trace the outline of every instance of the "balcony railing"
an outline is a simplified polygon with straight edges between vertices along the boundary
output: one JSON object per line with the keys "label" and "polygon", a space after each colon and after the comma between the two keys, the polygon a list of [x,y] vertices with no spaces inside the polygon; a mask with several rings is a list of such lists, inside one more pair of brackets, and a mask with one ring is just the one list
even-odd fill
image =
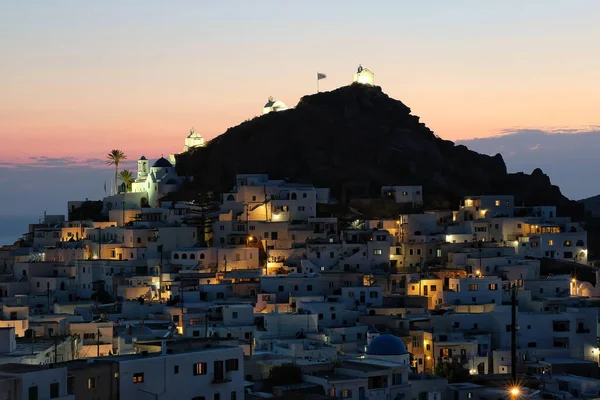
{"label": "balcony railing", "polygon": [[231,382],[232,380],[229,374],[214,374],[213,377],[212,383],[215,384]]}

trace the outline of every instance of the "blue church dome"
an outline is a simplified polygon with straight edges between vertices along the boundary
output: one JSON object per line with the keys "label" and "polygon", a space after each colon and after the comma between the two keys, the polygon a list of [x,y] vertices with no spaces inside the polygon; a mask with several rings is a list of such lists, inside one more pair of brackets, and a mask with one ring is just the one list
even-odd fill
{"label": "blue church dome", "polygon": [[389,334],[383,334],[373,339],[369,345],[368,344],[366,355],[378,355],[382,356],[391,355],[402,355],[409,354],[404,343],[401,339],[393,335]]}
{"label": "blue church dome", "polygon": [[163,157],[161,157],[153,164],[153,168],[169,168],[173,167],[172,165],[168,160]]}

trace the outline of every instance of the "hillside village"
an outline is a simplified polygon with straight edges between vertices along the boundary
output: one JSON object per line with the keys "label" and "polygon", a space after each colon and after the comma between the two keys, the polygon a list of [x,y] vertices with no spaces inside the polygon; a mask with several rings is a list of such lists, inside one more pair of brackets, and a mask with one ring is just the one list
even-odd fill
{"label": "hillside village", "polygon": [[[372,200],[404,211],[389,219],[355,216],[351,222],[330,212],[341,202],[330,189],[254,173],[237,174],[224,193],[205,193],[187,201],[168,198],[189,180],[177,174],[177,156],[152,160],[140,156],[134,181],[99,201],[69,201],[67,215],[44,215],[43,220],[32,222],[20,241],[0,248],[0,392],[10,399],[163,399],[228,400],[272,398],[342,399],[488,400],[539,397],[555,399],[600,397],[598,329],[599,278],[588,257],[588,237],[580,223],[558,213],[556,205],[516,204],[514,196],[473,193],[448,209],[428,209],[423,202],[428,187],[389,181]],[[185,152],[206,145],[201,136],[193,130],[185,141]],[[361,84],[374,85],[372,72],[360,67],[354,79]],[[262,112],[291,112],[270,99]],[[546,266],[561,265],[566,274],[548,273]]]}

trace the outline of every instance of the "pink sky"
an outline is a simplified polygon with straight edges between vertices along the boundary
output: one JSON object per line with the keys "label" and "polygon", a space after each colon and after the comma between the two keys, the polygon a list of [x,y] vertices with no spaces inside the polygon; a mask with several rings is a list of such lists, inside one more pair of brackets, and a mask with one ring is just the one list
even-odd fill
{"label": "pink sky", "polygon": [[404,102],[439,136],[452,140],[491,136],[509,128],[577,127],[600,124],[600,56],[598,52],[600,4],[594,1],[555,1],[506,1],[499,3],[472,1],[407,3],[378,1],[366,9],[368,2],[297,2],[275,10],[268,2],[219,2],[211,5],[185,0],[170,8],[161,2],[132,0],[125,5],[117,1],[97,3],[66,1],[54,5],[21,1],[0,5],[0,148],[5,161],[24,162],[34,156],[100,158],[113,147],[122,149],[134,159],[144,154],[150,157],[181,151],[184,137],[192,126],[208,140],[260,112],[269,95],[294,106],[302,95],[315,92],[317,71],[329,75],[320,88],[327,91],[349,83],[359,62],[374,71],[376,82],[389,95]]}

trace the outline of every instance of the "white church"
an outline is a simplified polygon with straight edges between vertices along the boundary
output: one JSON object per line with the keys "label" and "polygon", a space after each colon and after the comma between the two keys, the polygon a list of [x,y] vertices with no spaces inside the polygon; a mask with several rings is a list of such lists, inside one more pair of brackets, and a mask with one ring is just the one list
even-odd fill
{"label": "white church", "polygon": [[[183,179],[177,175],[175,167],[175,155],[171,154],[168,159],[163,157],[159,158],[150,166],[149,160],[143,155],[138,161],[137,179],[132,183],[132,193],[146,193],[147,197],[141,199],[145,206],[155,207],[159,206],[159,200],[166,195],[179,189]],[[203,137],[192,128],[185,140],[183,153],[197,147],[204,147],[206,144]]]}

